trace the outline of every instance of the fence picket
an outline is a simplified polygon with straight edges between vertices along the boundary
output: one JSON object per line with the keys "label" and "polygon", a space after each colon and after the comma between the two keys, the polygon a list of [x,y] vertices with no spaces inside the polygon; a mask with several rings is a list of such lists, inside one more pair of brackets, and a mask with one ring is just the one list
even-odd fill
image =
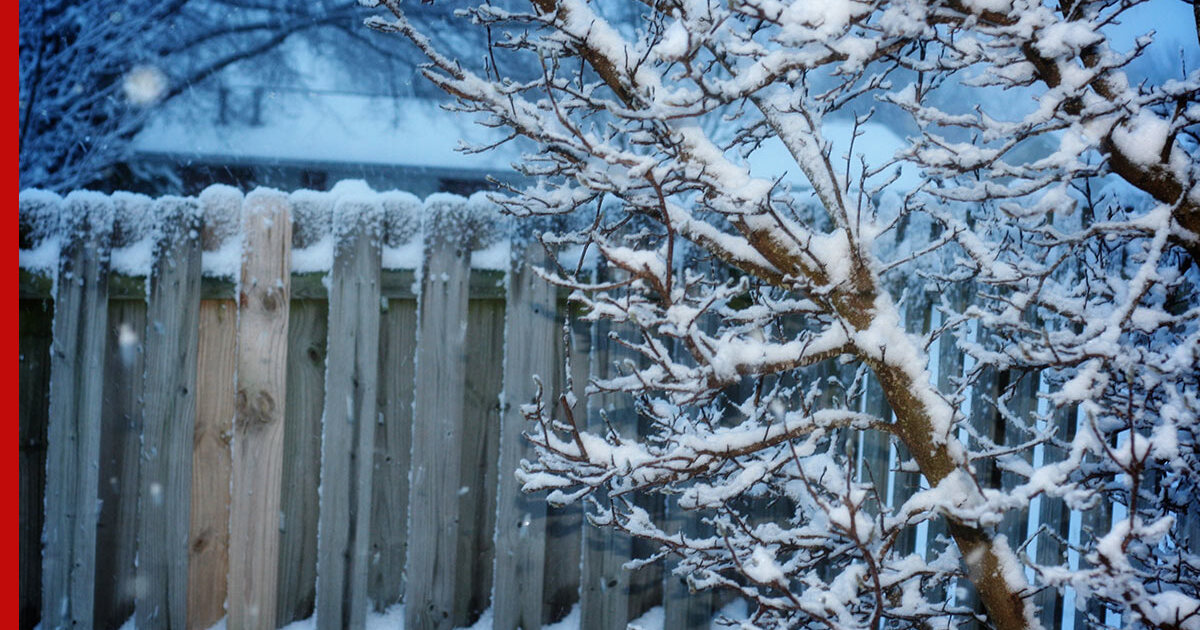
{"label": "fence picket", "polygon": [[363,629],[368,606],[367,591],[370,509],[376,411],[380,309],[380,226],[378,209],[371,204],[344,198],[335,207],[334,226],[336,240],[329,300],[329,328],[322,444],[317,575],[316,627]]}
{"label": "fence picket", "polygon": [[284,454],[282,487],[288,489],[281,497],[282,517],[276,623],[280,625],[312,617],[316,596],[317,552],[322,418],[325,399],[325,375],[328,328],[326,303],[314,300],[292,300],[289,318],[287,380],[288,384],[285,417]]}
{"label": "fence picket", "polygon": [[289,316],[291,223],[285,196],[278,192],[259,189],[246,196],[243,212],[244,253],[239,292],[237,396],[232,462],[232,477],[229,598],[229,627],[233,630],[253,629],[275,630],[279,543],[279,515],[286,392],[287,341]]}
{"label": "fence picket", "polygon": [[[1062,498],[1042,495],[1039,499],[1039,523],[1046,530],[1038,535],[1035,560],[1039,565],[1048,566],[1058,565],[1067,559],[1067,543],[1070,533],[1070,511]],[[1043,627],[1052,628],[1061,626],[1064,603],[1063,598],[1056,589],[1043,589],[1034,598],[1040,610],[1040,617]],[[1049,420],[1052,424],[1056,438],[1070,444],[1074,436],[1076,408],[1072,406],[1064,409],[1057,409],[1052,412]],[[1043,447],[1043,463],[1061,462],[1066,456],[1065,449],[1053,442],[1047,442]]]}
{"label": "fence picket", "polygon": [[142,437],[142,411],[145,365],[144,338],[147,310],[145,300],[115,300],[110,297],[108,308],[108,336],[105,367],[104,407],[102,411],[100,446],[99,492],[100,510],[97,523],[97,533],[95,611],[97,627],[111,626],[113,621],[128,619],[134,612],[136,599],[139,460]]}
{"label": "fence picket", "polygon": [[145,344],[146,361],[140,484],[139,482],[137,625],[146,628],[186,628],[187,622],[191,468],[194,436],[198,320],[201,267],[200,219],[195,200],[165,197],[155,203],[159,234],[149,287]]}
{"label": "fence picket", "polygon": [[534,457],[532,448],[522,434],[529,425],[520,407],[533,402],[537,389],[531,375],[538,375],[543,386],[543,400],[552,414],[556,404],[552,378],[557,369],[553,352],[558,329],[555,314],[555,293],[553,288],[536,276],[531,266],[544,263],[544,252],[540,244],[530,243],[520,259],[515,258],[509,274],[504,336],[506,340],[504,356],[504,404],[500,437],[498,512],[496,522],[496,547],[494,603],[494,628],[501,630],[535,630],[541,626],[545,559],[546,504],[543,498],[523,494],[514,473],[521,460]]}
{"label": "fence picket", "polygon": [[[681,630],[703,630],[710,626],[712,615],[713,597],[711,591],[692,592],[687,583],[686,578],[673,574],[672,570],[678,563],[677,559],[672,558],[666,564],[663,574],[662,602],[664,609],[664,622],[663,627]],[[699,515],[685,511],[679,505],[675,496],[667,498],[666,510],[669,526],[685,536],[698,536],[703,534],[703,527]]]}
{"label": "fence picket", "polygon": [[[232,470],[230,446],[236,405],[236,303],[232,300],[207,300],[200,303],[197,327],[198,348],[197,357],[196,412],[192,460],[191,515],[188,596],[188,627],[197,630],[208,629],[225,616],[229,567],[230,486]],[[203,222],[200,239],[203,251],[216,251],[228,241],[232,241],[241,217],[242,193],[231,186],[211,186],[199,195]]]}
{"label": "fence picket", "polygon": [[499,398],[502,386],[505,302],[492,299],[471,299],[468,303],[466,338],[466,365],[470,366],[465,378],[463,427],[459,498],[460,527],[456,570],[456,612],[460,626],[472,625],[489,605],[492,589],[493,566],[495,555],[495,538],[500,416]]}
{"label": "fence picket", "polygon": [[[622,566],[632,558],[632,542],[629,536],[608,527],[597,527],[587,524],[583,536],[580,606],[581,610],[580,630],[605,630],[624,629],[629,620],[630,574]],[[604,436],[610,426],[626,440],[636,436],[636,416],[629,401],[616,394],[606,393],[592,396],[588,400],[587,430]],[[621,361],[626,351],[609,336],[614,330],[607,319],[594,324],[591,351],[591,379],[611,378],[617,375],[615,364]],[[602,504],[609,499],[606,494],[598,491],[594,497]]]}
{"label": "fence picket", "polygon": [[[581,503],[577,502],[564,506],[547,506],[545,534],[545,561],[544,565],[542,619],[544,623],[557,622],[567,615],[579,600],[581,577],[581,548],[584,525]],[[572,320],[567,329],[556,338],[555,353],[555,365],[565,367],[565,359],[570,356],[570,386],[564,369],[556,370],[556,391],[571,391],[575,397],[574,417],[579,426],[586,426],[587,408],[585,391],[588,382],[591,327],[590,323]],[[570,308],[564,302],[559,308]]]}
{"label": "fence picket", "polygon": [[226,582],[229,571],[229,539],[231,456],[230,447],[236,398],[236,304],[231,300],[201,301],[197,329],[198,340],[195,431],[192,458],[191,519],[189,570],[188,627],[197,630],[208,629],[225,616]]}
{"label": "fence picket", "polygon": [[407,522],[412,431],[414,364],[417,320],[416,303],[412,300],[390,299],[387,303],[387,310],[381,315],[379,349],[380,374],[378,407],[380,421],[376,428],[371,532],[371,559],[368,593],[378,611],[402,601],[405,585],[404,571],[408,538]]}
{"label": "fence picket", "polygon": [[[427,237],[419,307],[419,337],[417,342],[411,479],[408,526],[410,542],[406,574],[415,577],[406,584],[405,626],[410,630],[428,630],[454,627],[460,620],[455,617],[455,594],[458,541],[460,526],[459,500],[463,406],[465,383],[465,329],[470,269],[470,251],[465,242],[467,235],[460,231],[434,230]],[[426,205],[434,226],[459,209],[444,202]]]}
{"label": "fence picket", "polygon": [[93,628],[100,430],[104,380],[103,367],[107,330],[108,273],[113,215],[111,200],[96,193],[76,192],[66,197],[63,218],[68,223],[60,256],[52,346],[43,563],[43,628],[71,627],[86,630]]}

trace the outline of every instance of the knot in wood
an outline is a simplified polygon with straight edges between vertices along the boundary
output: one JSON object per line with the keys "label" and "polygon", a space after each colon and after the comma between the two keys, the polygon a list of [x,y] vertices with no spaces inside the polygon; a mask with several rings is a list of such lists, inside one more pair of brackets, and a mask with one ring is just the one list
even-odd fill
{"label": "knot in wood", "polygon": [[276,403],[273,398],[268,392],[260,390],[251,394],[240,388],[237,395],[237,405],[238,417],[242,426],[253,426],[270,424],[275,418]]}

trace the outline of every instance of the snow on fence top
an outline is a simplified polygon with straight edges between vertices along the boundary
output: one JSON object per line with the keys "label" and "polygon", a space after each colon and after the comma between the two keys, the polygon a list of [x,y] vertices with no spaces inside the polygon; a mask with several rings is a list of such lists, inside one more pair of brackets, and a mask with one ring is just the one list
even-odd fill
{"label": "snow on fence top", "polygon": [[32,273],[51,274],[58,268],[60,252],[69,235],[80,232],[88,220],[91,234],[112,234],[111,270],[129,276],[149,276],[153,264],[155,243],[162,233],[166,216],[178,219],[180,211],[199,213],[202,218],[203,274],[208,277],[236,278],[241,267],[242,253],[241,213],[244,201],[259,195],[286,195],[293,227],[291,261],[292,273],[323,272],[331,270],[337,237],[362,225],[376,226],[382,249],[383,269],[420,269],[426,240],[453,235],[472,250],[471,262],[473,269],[507,269],[510,255],[509,223],[501,219],[498,206],[484,192],[467,197],[444,193],[432,194],[424,200],[404,191],[375,192],[361,180],[341,181],[328,192],[299,190],[289,194],[261,187],[246,194],[227,185],[211,185],[194,198],[166,196],[155,199],[140,194],[121,192],[106,195],[90,191],[73,191],[64,198],[49,191],[30,189],[19,194],[20,247],[19,267]]}

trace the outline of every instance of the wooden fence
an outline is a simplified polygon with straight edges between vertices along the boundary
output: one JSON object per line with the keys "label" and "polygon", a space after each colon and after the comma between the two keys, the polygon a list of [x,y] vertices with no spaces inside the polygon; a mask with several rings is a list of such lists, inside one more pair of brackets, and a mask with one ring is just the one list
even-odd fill
{"label": "wooden fence", "polygon": [[[134,614],[139,628],[206,628],[226,617],[229,629],[272,629],[315,614],[318,628],[362,628],[366,614],[403,601],[409,630],[469,625],[490,606],[496,629],[532,628],[561,618],[577,604],[584,630],[617,628],[659,604],[668,628],[705,628],[722,597],[692,592],[658,562],[630,574],[621,564],[647,551],[620,534],[584,526],[579,507],[551,508],[539,497],[522,496],[511,472],[529,452],[518,407],[534,395],[533,373],[555,394],[572,384],[580,401],[589,375],[603,375],[623,349],[602,330],[563,325],[565,302],[529,271],[539,249],[512,244],[485,202],[438,194],[422,202],[405,194],[240,192],[213,186],[196,199],[78,192],[63,198],[31,191],[21,195],[20,418],[20,592],[22,628],[115,628]],[[882,437],[864,434],[858,447],[864,470],[891,471],[877,480],[893,506],[919,488],[919,475],[898,470],[905,454]],[[642,429],[627,402],[596,397],[582,422],[631,434]],[[944,388],[971,366],[944,340],[934,351],[937,385]],[[913,528],[898,544],[905,553],[932,548],[939,532],[936,523]],[[1045,500],[1038,517],[1065,541],[1067,518],[1060,502]],[[914,333],[935,326],[926,302],[910,300],[906,320]],[[1036,374],[1021,381],[982,380],[1035,402]],[[643,506],[685,529],[696,526],[671,501]],[[1050,626],[1062,615],[1063,599],[1050,591],[1040,601]],[[1038,561],[1051,562],[1067,552],[1048,537],[1037,549]],[[1106,532],[1111,513],[1084,514],[1086,529]],[[883,396],[867,396],[865,410],[888,416]],[[998,394],[975,386],[969,404],[982,406]],[[1032,524],[1013,521],[1004,528],[1022,540]],[[1074,419],[1058,418],[1065,433]],[[572,375],[562,374],[568,352]]]}
{"label": "wooden fence", "polygon": [[[315,614],[319,628],[362,628],[366,612],[404,601],[410,629],[466,626],[491,606],[497,628],[533,627],[562,618],[586,592],[605,594],[584,607],[605,607],[604,616],[584,611],[584,627],[618,627],[660,602],[662,587],[618,592],[606,581],[629,556],[630,544],[593,549],[607,569],[581,574],[583,519],[578,507],[556,508],[520,493],[511,472],[528,453],[519,406],[533,397],[535,373],[556,393],[565,387],[564,352],[575,353],[573,382],[580,400],[588,375],[591,330],[579,327],[563,339],[562,299],[529,271],[538,249],[495,245],[495,212],[479,200],[436,195],[423,203],[404,195],[284,193],[211,187],[196,199],[76,192],[63,199],[34,191],[21,194],[21,540],[21,627],[116,628],[133,614],[139,628],[207,628],[226,616],[229,628],[275,628]],[[472,267],[472,251],[487,247],[494,264]],[[427,226],[422,256],[412,256],[423,216]],[[302,272],[323,255],[332,257],[327,271]],[[662,582],[662,570],[651,568],[643,580]]]}

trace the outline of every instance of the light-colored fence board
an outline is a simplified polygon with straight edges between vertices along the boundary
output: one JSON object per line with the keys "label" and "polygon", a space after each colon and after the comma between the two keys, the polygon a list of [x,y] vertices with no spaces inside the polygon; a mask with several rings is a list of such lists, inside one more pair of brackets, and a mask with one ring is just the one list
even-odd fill
{"label": "light-colored fence board", "polygon": [[108,349],[106,353],[104,405],[102,413],[99,483],[100,512],[97,525],[97,539],[106,543],[97,545],[96,619],[98,628],[112,628],[133,614],[136,600],[138,500],[140,466],[139,461],[142,436],[142,406],[145,368],[144,338],[147,309],[143,300],[109,301]]}
{"label": "light-colored fence board", "polygon": [[469,251],[461,235],[442,234],[427,241],[419,307],[420,336],[417,347],[409,524],[410,545],[407,556],[407,572],[405,621],[407,630],[425,630],[453,628],[459,620],[455,616],[455,597],[458,538],[460,527],[459,500],[461,461],[463,404],[465,384],[465,327],[470,269]]}
{"label": "light-colored fence board", "polygon": [[200,217],[196,203],[190,199],[162,198],[155,203],[159,225],[156,258],[149,281],[150,289],[147,311],[145,372],[138,524],[138,593],[135,618],[139,627],[184,629],[187,625],[188,577],[192,469],[201,266]]}
{"label": "light-colored fence board", "polygon": [[192,470],[189,575],[188,627],[193,630],[206,630],[225,616],[226,582],[229,570],[229,536],[231,457],[230,447],[236,398],[236,304],[230,300],[201,302],[199,311],[196,398],[196,413]]}
{"label": "light-colored fence board", "polygon": [[260,190],[247,195],[243,211],[244,254],[239,295],[237,401],[234,427],[230,539],[229,624],[231,630],[255,629],[275,630],[279,540],[279,511],[282,468],[290,280],[291,223],[284,194]]}
{"label": "light-colored fence board", "polygon": [[97,194],[76,192],[67,197],[63,220],[70,222],[60,256],[52,347],[46,493],[42,583],[42,628],[70,627],[87,630],[93,627],[99,454],[108,300],[108,270],[113,211],[110,199]]}
{"label": "light-colored fence board", "polygon": [[380,229],[378,209],[355,201],[342,201],[335,207],[335,233],[337,237],[329,295],[329,338],[326,368],[319,521],[316,618],[318,629],[346,628],[358,630],[364,627],[367,608],[367,587],[370,511],[376,413],[380,311]]}
{"label": "light-colored fence board", "polygon": [[310,617],[314,611],[316,595],[317,552],[321,447],[321,426],[325,397],[325,370],[328,338],[327,307],[325,303],[313,300],[293,300],[289,314],[287,384],[285,420],[283,486],[286,490],[281,497],[282,515],[276,624],[283,625]]}
{"label": "light-colored fence board", "polygon": [[538,389],[532,377],[536,374],[542,384],[542,398],[549,414],[555,411],[554,374],[560,369],[555,363],[555,342],[560,333],[556,315],[556,292],[533,272],[532,265],[544,264],[544,253],[540,244],[530,244],[523,256],[516,259],[509,273],[504,338],[521,341],[504,347],[504,396],[500,431],[499,478],[494,585],[494,628],[501,630],[535,630],[541,626],[545,559],[546,504],[543,498],[530,496],[520,491],[520,484],[513,474],[522,459],[533,459],[534,453],[529,443],[522,435],[530,425],[522,411],[522,406],[533,403]]}
{"label": "light-colored fence board", "polygon": [[378,611],[400,602],[404,592],[404,572],[407,543],[407,523],[412,431],[414,364],[416,345],[417,314],[415,300],[389,299],[380,324],[379,358],[380,372],[378,409],[380,421],[376,428],[371,533],[371,561],[368,592]]}

